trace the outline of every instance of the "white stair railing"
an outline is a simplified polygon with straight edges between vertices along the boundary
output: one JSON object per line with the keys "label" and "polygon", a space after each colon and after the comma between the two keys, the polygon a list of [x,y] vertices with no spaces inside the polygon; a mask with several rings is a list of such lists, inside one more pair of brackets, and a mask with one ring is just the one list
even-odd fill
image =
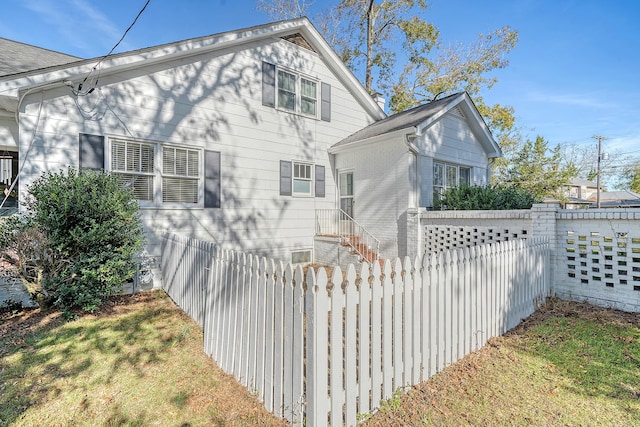
{"label": "white stair railing", "polygon": [[316,211],[316,235],[325,236],[332,236],[339,237],[342,244],[347,245],[362,258],[370,263],[379,260],[379,254],[380,242],[361,225],[341,209],[324,209]]}

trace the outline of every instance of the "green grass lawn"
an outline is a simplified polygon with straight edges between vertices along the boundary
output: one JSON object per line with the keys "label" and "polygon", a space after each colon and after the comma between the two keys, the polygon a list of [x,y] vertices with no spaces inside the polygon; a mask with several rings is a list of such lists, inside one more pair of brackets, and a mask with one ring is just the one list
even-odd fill
{"label": "green grass lawn", "polygon": [[[55,312],[28,311],[0,315],[0,425],[33,426],[235,426],[285,425],[283,421],[270,415],[253,396],[202,353],[202,331],[161,292],[150,292],[131,297],[118,297],[97,315],[86,315],[67,323]],[[546,306],[506,336],[493,340],[486,346],[405,393],[399,392],[365,422],[370,426],[470,425],[487,426],[518,425],[623,426],[640,425],[640,316],[550,299]]]}
{"label": "green grass lawn", "polygon": [[85,315],[68,323],[55,313],[26,312],[21,319],[4,314],[0,326],[0,425],[33,426],[206,426],[228,426],[285,425],[282,421],[267,413],[263,406],[231,377],[223,373],[202,351],[202,331],[185,315],[162,292],[151,292],[132,297],[120,297],[96,315]]}
{"label": "green grass lawn", "polygon": [[552,299],[532,317],[506,336],[491,340],[488,345],[404,394],[400,393],[382,405],[380,411],[368,420],[368,426],[406,425],[411,426],[429,425],[446,426],[472,425],[485,426],[521,425],[560,426],[640,426],[640,315],[623,313],[582,304],[564,302]]}

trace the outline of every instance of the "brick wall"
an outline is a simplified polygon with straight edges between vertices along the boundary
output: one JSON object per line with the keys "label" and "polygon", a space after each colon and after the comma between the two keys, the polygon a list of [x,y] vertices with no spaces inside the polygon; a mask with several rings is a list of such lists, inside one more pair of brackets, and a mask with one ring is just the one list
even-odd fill
{"label": "brick wall", "polygon": [[[555,205],[538,204],[530,210],[504,211],[455,211],[419,212],[420,221],[418,237],[411,244],[415,254],[514,239],[543,236],[550,240],[550,270],[552,292],[560,298],[583,301],[627,311],[640,311],[640,209],[623,208],[613,209],[564,210]],[[408,229],[413,224],[408,219]]]}

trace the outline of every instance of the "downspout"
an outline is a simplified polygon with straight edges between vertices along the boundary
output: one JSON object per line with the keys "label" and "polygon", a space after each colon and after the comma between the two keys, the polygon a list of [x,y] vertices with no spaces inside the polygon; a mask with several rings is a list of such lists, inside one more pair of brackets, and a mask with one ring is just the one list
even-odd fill
{"label": "downspout", "polygon": [[[38,90],[42,90],[43,91],[61,85],[66,85],[62,80],[54,82],[32,87],[26,90],[23,94],[19,96],[14,118],[18,127],[18,144],[17,144],[19,159],[20,161],[20,126],[19,117],[21,106],[25,98],[32,93]],[[22,162],[19,161],[18,165],[18,169],[15,180],[11,184],[5,196],[0,204],[0,209],[3,208],[9,196],[17,183],[24,165],[24,161],[25,155]],[[39,122],[41,110],[39,111],[35,129],[34,130],[34,137]],[[41,101],[40,108],[42,107],[42,99]],[[31,143],[29,150],[33,145]]]}
{"label": "downspout", "polygon": [[419,163],[418,165],[419,157],[419,151],[413,142],[418,136],[418,134],[414,132],[415,133],[406,134],[404,141],[410,153],[414,155],[413,182],[413,186],[412,190],[413,196],[413,208],[417,208],[419,204],[419,190],[418,192],[419,184]]}
{"label": "downspout", "polygon": [[413,259],[421,253],[422,240],[420,231],[419,194],[420,183],[419,162],[419,151],[413,142],[418,136],[416,132],[405,135],[404,141],[408,149],[409,153],[413,154],[413,187],[411,191],[413,194],[411,204],[407,206],[406,225],[406,230],[404,255]]}

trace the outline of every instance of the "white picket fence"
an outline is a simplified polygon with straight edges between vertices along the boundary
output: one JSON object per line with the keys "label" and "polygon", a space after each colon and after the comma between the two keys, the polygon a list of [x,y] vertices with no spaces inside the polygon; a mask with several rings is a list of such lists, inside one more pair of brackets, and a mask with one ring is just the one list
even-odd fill
{"label": "white picket fence", "polygon": [[517,240],[429,255],[413,262],[407,259],[361,266],[359,272],[351,264],[345,275],[337,268],[328,278],[325,269],[306,271],[262,258],[221,250],[213,246],[175,235],[166,235],[163,245],[162,267],[167,293],[204,328],[205,352],[214,358],[221,368],[234,376],[260,398],[268,410],[296,425],[317,426],[357,425],[357,414],[371,413],[397,389],[420,382],[485,344],[489,338],[503,334],[533,312],[549,293],[549,244],[543,239]]}

